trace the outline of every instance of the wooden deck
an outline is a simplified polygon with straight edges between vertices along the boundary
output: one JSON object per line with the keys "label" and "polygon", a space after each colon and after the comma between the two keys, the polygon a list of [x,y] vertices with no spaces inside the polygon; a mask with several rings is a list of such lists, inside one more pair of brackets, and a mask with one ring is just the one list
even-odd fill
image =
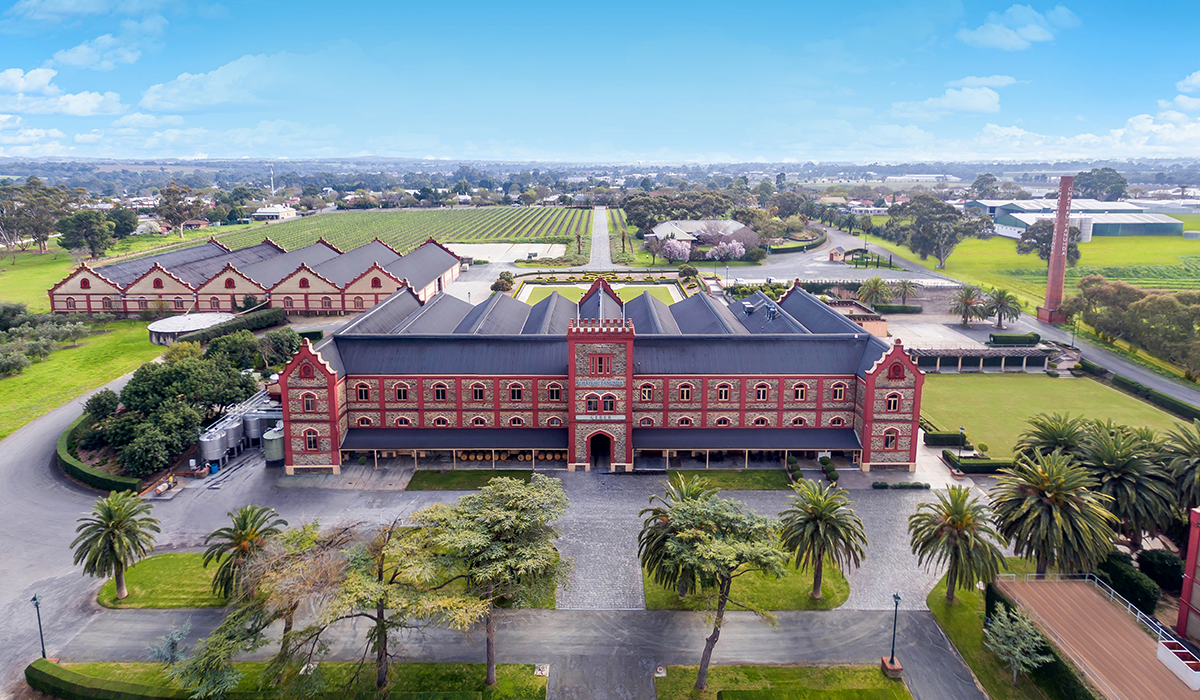
{"label": "wooden deck", "polygon": [[1157,642],[1128,612],[1114,604],[1091,583],[1084,581],[1002,581],[999,588],[1020,606],[1033,613],[1031,617],[1064,654],[1080,667],[1094,686],[1110,700],[1200,700],[1200,694],[1192,691],[1156,658]]}

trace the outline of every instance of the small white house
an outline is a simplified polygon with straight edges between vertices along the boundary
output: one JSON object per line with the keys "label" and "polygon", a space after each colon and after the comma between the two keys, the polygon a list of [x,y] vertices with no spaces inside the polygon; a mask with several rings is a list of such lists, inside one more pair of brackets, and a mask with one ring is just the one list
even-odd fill
{"label": "small white house", "polygon": [[294,218],[298,216],[296,210],[290,207],[283,205],[269,205],[259,209],[252,214],[253,219],[261,221],[284,220]]}

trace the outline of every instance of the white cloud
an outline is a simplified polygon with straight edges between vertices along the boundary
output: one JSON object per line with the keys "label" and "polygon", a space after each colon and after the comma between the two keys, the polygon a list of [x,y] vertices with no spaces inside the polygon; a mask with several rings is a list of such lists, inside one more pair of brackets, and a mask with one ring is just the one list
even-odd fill
{"label": "white cloud", "polygon": [[165,115],[159,116],[135,112],[121,117],[112,122],[112,126],[119,127],[151,128],[163,126],[177,126],[183,124],[183,118],[177,115]]}
{"label": "white cloud", "polygon": [[48,95],[57,95],[61,90],[51,82],[56,73],[53,69],[45,68],[38,68],[25,72],[18,68],[11,68],[0,72],[0,91],[6,92],[25,93],[33,92]]}
{"label": "white cloud", "polygon": [[265,55],[244,56],[207,73],[193,74],[185,72],[172,81],[154,85],[147,89],[139,103],[142,108],[153,110],[184,110],[197,107],[231,102],[238,103],[253,102],[256,98],[253,88],[258,79],[268,68],[270,60],[276,60],[284,54],[277,54],[271,58]]}
{"label": "white cloud", "polygon": [[941,116],[952,112],[983,113],[999,112],[1000,107],[999,94],[989,87],[965,87],[960,89],[947,89],[943,95],[918,102],[897,102],[892,104],[892,114],[898,118],[913,119],[935,120]]}
{"label": "white cloud", "polygon": [[996,88],[1005,87],[1017,82],[1015,78],[1005,75],[979,76],[969,76],[945,83],[947,87],[985,87]]}
{"label": "white cloud", "polygon": [[1011,51],[1027,49],[1037,42],[1052,41],[1057,30],[1080,26],[1079,17],[1063,5],[1058,5],[1044,14],[1035,10],[1029,5],[1014,4],[1002,13],[990,12],[982,25],[974,29],[962,28],[955,35],[958,39],[971,46],[982,48],[992,48]]}
{"label": "white cloud", "polygon": [[118,36],[105,34],[69,49],[59,51],[54,54],[53,61],[60,64],[106,71],[111,70],[120,64],[133,64],[141,57],[143,48],[156,44],[155,38],[163,33],[168,21],[160,15],[153,15],[143,20],[124,20],[121,24],[122,29]]}
{"label": "white cloud", "polygon": [[1196,71],[1180,81],[1176,83],[1176,88],[1181,92],[1192,92],[1200,89],[1200,71]]}
{"label": "white cloud", "polygon": [[88,133],[79,133],[74,136],[74,140],[76,143],[87,144],[93,144],[99,142],[103,136],[103,131],[95,129]]}
{"label": "white cloud", "polygon": [[89,116],[120,113],[127,108],[121,103],[119,94],[112,92],[101,93],[86,91],[80,93],[59,95],[50,97],[29,96],[24,94],[8,95],[0,95],[0,110],[30,114],[61,114],[75,116]]}
{"label": "white cloud", "polygon": [[23,122],[19,116],[9,114],[0,114],[0,129],[14,128]]}
{"label": "white cloud", "polygon": [[1172,100],[1159,100],[1158,105],[1162,110],[1174,109],[1184,111],[1192,111],[1200,109],[1200,98],[1191,97],[1184,95],[1178,95]]}
{"label": "white cloud", "polygon": [[86,16],[112,14],[141,15],[158,10],[165,6],[175,3],[171,0],[19,0],[4,14],[25,19],[52,22],[58,22],[69,19]]}

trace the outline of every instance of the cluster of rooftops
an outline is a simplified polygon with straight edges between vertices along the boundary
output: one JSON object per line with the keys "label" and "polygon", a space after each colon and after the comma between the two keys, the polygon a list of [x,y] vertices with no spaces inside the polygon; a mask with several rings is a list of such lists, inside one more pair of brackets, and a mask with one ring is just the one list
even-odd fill
{"label": "cluster of rooftops", "polygon": [[569,359],[567,334],[572,321],[622,321],[634,329],[634,374],[865,374],[890,346],[796,284],[776,303],[760,292],[730,307],[702,292],[668,306],[647,292],[624,303],[603,279],[598,279],[577,304],[555,292],[533,306],[500,293],[475,306],[442,292],[423,305],[410,290],[402,289],[345,325],[315,348],[340,375],[421,374],[567,374]]}

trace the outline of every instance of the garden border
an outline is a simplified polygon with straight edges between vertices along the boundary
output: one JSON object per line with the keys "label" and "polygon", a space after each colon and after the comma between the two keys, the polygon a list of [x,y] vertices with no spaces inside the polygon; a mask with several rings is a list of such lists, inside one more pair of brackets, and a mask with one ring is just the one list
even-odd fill
{"label": "garden border", "polygon": [[116,476],[104,473],[85,464],[70,453],[69,444],[86,419],[90,419],[90,414],[84,413],[78,418],[59,436],[56,447],[57,463],[64,473],[92,488],[104,491],[131,491],[135,493],[140,492],[141,480],[136,478]]}

